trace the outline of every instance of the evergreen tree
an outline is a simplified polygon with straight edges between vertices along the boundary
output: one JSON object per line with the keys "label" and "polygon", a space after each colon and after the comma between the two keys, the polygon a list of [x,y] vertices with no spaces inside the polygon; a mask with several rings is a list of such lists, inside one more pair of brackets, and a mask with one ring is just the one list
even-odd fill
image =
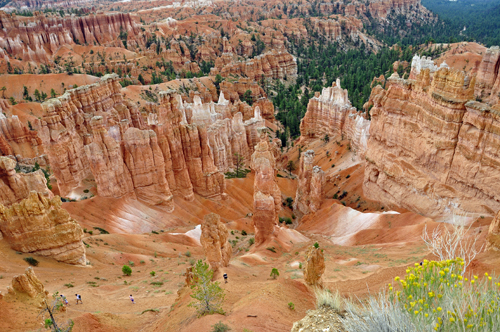
{"label": "evergreen tree", "polygon": [[200,316],[217,313],[223,314],[222,304],[225,297],[224,291],[220,286],[219,282],[212,282],[213,273],[208,264],[203,262],[202,260],[199,260],[193,268],[194,278],[195,283],[191,287],[194,291],[191,297],[196,300],[188,305],[195,308]]}

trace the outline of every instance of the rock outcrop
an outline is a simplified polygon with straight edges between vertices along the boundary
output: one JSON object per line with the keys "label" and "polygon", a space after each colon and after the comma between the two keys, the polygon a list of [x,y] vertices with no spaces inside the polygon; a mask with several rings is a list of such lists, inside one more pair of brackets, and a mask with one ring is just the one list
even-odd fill
{"label": "rock outcrop", "polygon": [[13,249],[20,252],[31,253],[51,257],[59,261],[70,264],[85,265],[86,263],[85,247],[82,241],[83,235],[83,231],[76,221],[71,218],[68,212],[61,207],[62,202],[59,196],[49,199],[39,193],[31,192],[27,198],[18,203],[14,203],[8,207],[0,204],[0,231],[5,239]]}
{"label": "rock outcrop", "polygon": [[306,254],[306,259],[304,267],[304,279],[307,284],[314,286],[322,286],[321,277],[325,270],[325,262],[324,257],[323,250],[315,247],[316,246],[311,246],[308,250]]}
{"label": "rock outcrop", "polygon": [[279,214],[281,207],[281,193],[277,183],[276,176],[277,173],[275,157],[270,150],[267,133],[265,128],[259,128],[260,136],[260,141],[256,146],[255,151],[252,155],[250,167],[255,176],[254,185],[254,209],[252,218],[255,231],[255,243],[257,246],[263,243],[272,237],[278,224]]}
{"label": "rock outcrop", "polygon": [[295,199],[293,205],[294,209],[305,215],[311,212],[316,212],[320,207],[324,197],[324,188],[326,181],[325,172],[318,166],[313,166],[315,154],[313,150],[309,150],[301,154],[299,168],[299,172],[297,189]]}
{"label": "rock outcrop", "polygon": [[232,254],[232,248],[229,242],[228,243],[229,232],[225,225],[220,221],[220,216],[214,213],[212,213],[204,216],[204,221],[201,226],[201,234],[200,241],[203,247],[205,255],[215,275],[219,270],[220,268],[229,266],[229,262]]}
{"label": "rock outcrop", "polygon": [[500,250],[500,211],[499,211],[494,218],[491,223],[489,227],[488,236],[487,234],[486,250],[496,250],[496,251]]}
{"label": "rock outcrop", "polygon": [[28,197],[30,191],[35,191],[40,193],[47,198],[51,198],[53,195],[51,191],[47,189],[47,181],[42,171],[40,170],[30,173],[17,173],[15,169],[16,165],[15,161],[6,157],[0,157],[0,204],[8,206],[14,203],[17,203]]}
{"label": "rock outcrop", "polygon": [[500,65],[500,46],[493,46],[487,50],[483,58],[477,73],[477,77],[475,89],[475,96],[492,104],[497,104],[500,100],[499,94],[500,90],[500,77],[498,69]]}
{"label": "rock outcrop", "polygon": [[46,297],[48,293],[45,289],[43,285],[35,274],[33,268],[31,267],[27,267],[24,274],[17,275],[13,277],[12,282],[12,287],[8,289],[10,293],[22,293],[27,294],[31,297],[34,298],[39,296]]}
{"label": "rock outcrop", "polygon": [[332,85],[332,87],[324,88],[321,94],[317,93],[314,97],[310,99],[305,116],[301,121],[300,129],[301,133],[301,139],[313,139],[340,136],[351,140],[351,146],[361,157],[365,153],[369,136],[370,121],[365,118],[365,114],[356,110],[351,104],[348,98],[348,90],[341,88],[339,78]]}

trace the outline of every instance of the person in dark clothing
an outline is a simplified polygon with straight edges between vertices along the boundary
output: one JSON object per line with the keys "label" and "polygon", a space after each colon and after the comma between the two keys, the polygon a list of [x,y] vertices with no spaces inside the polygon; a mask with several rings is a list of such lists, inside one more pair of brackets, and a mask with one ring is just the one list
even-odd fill
{"label": "person in dark clothing", "polygon": [[227,273],[224,273],[223,276],[226,284],[228,281],[228,277]]}

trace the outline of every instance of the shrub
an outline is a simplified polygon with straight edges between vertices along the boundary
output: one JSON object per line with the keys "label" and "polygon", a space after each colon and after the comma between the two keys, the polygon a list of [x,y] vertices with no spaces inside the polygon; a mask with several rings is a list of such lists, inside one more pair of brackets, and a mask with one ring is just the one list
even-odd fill
{"label": "shrub", "polygon": [[153,234],[160,234],[158,232],[153,230],[153,231],[150,232]]}
{"label": "shrub", "polygon": [[316,298],[316,308],[327,307],[329,307],[338,311],[340,311],[342,304],[342,300],[338,291],[338,290],[333,293],[328,289],[316,288],[315,287],[314,291]]}
{"label": "shrub", "polygon": [[85,193],[89,193],[89,189],[86,189],[82,191]]}
{"label": "shrub", "polygon": [[219,322],[211,326],[212,328],[211,332],[226,332],[231,330],[229,326],[225,324],[220,321]]}
{"label": "shrub", "polygon": [[319,243],[317,242],[315,242],[313,246],[317,249],[319,248]]}
{"label": "shrub", "polygon": [[63,285],[69,288],[71,288],[75,286],[71,283],[68,283]]}
{"label": "shrub", "polygon": [[266,249],[273,252],[274,253],[276,253],[276,250],[274,246],[272,247],[267,247]]}
{"label": "shrub", "polygon": [[159,287],[163,285],[163,282],[155,281],[153,282],[151,282],[150,285],[157,286]]}
{"label": "shrub", "polygon": [[463,259],[457,258],[452,260],[436,261],[424,261],[422,265],[416,263],[414,267],[407,268],[404,278],[395,277],[396,285],[389,284],[389,297],[382,293],[376,298],[370,298],[365,305],[354,305],[346,302],[348,318],[345,322],[346,330],[367,331],[428,331],[432,330],[443,331],[497,331],[500,325],[500,319],[498,291],[500,284],[498,278],[493,278],[486,273],[484,277],[480,279],[476,275],[469,279],[460,275],[465,264]]}
{"label": "shrub", "polygon": [[191,257],[191,255],[190,251],[187,251],[185,254],[186,257]]}
{"label": "shrub", "polygon": [[30,265],[35,267],[38,266],[39,262],[35,259],[32,257],[25,257],[24,260],[25,261]]}
{"label": "shrub", "polygon": [[151,271],[150,274],[153,278],[156,274],[156,272],[155,271]]}
{"label": "shrub", "polygon": [[146,262],[144,260],[140,260],[140,264],[144,264]]}
{"label": "shrub", "polygon": [[294,304],[293,302],[289,302],[288,305],[288,306],[290,310],[294,310],[295,309]]}
{"label": "shrub", "polygon": [[243,229],[241,233],[243,235],[241,236],[246,236],[247,234],[248,233],[244,230]]}
{"label": "shrub", "polygon": [[125,264],[122,268],[122,271],[124,275],[129,276],[132,274],[132,270],[130,266],[126,265]]}
{"label": "shrub", "polygon": [[302,269],[302,263],[299,263],[299,269]]}
{"label": "shrub", "polygon": [[101,235],[102,234],[108,234],[110,233],[106,230],[102,228],[98,227],[93,227],[94,229],[99,231]]}
{"label": "shrub", "polygon": [[291,218],[287,218],[289,217],[285,218],[285,224],[287,224],[288,225],[293,223]]}
{"label": "shrub", "polygon": [[129,265],[133,267],[135,264],[133,261],[128,261],[128,265]]}
{"label": "shrub", "polygon": [[272,270],[270,276],[274,279],[275,279],[280,275],[278,269],[276,268],[272,268]]}
{"label": "shrub", "polygon": [[250,246],[254,244],[255,242],[255,238],[251,237],[253,238],[248,239],[250,240],[248,241]]}

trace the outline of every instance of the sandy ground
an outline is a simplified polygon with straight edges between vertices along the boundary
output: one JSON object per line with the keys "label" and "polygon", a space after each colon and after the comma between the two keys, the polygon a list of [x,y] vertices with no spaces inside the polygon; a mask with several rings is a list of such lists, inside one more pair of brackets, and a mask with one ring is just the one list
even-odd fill
{"label": "sandy ground", "polygon": [[[327,197],[319,212],[295,221],[294,230],[283,227],[275,240],[257,248],[248,241],[254,236],[251,220],[253,193],[253,174],[244,179],[227,180],[228,199],[219,201],[208,200],[197,196],[194,203],[175,198],[175,211],[170,214],[129,197],[114,199],[95,197],[63,205],[86,230],[84,240],[90,265],[83,267],[66,265],[47,258],[37,257],[40,263],[35,272],[50,293],[59,292],[68,297],[70,304],[66,311],[57,313],[56,317],[61,323],[71,319],[75,322],[74,331],[210,331],[213,324],[221,320],[235,331],[287,331],[311,309],[315,308],[313,290],[304,283],[300,264],[305,262],[306,249],[316,241],[324,251],[327,267],[322,279],[327,288],[340,291],[343,297],[363,297],[384,287],[397,275],[403,275],[406,267],[429,256],[420,236],[425,225],[431,229],[437,225],[434,221],[407,211],[384,213],[380,206],[363,198],[361,187],[363,167],[346,149],[346,144],[333,140],[327,144],[321,141],[307,143],[317,150],[317,162],[334,180],[338,174],[341,178],[328,184]],[[218,213],[231,231],[230,240],[233,245],[233,257],[228,268],[223,269],[229,276],[229,283],[221,284],[225,291],[224,315],[217,314],[198,318],[194,309],[189,306],[191,289],[184,287],[186,268],[205,256],[197,238],[202,217],[209,212]],[[0,331],[33,331],[42,330],[37,301],[21,296],[5,295],[0,302]],[[21,274],[28,265],[22,259],[32,255],[13,252],[4,240],[0,240],[0,291],[4,294],[14,275]],[[494,271],[499,262],[497,254],[489,252],[480,255],[471,267],[476,271]],[[283,197],[294,197],[296,180],[289,176],[278,178]],[[479,218],[474,222],[472,230],[483,244],[491,218]],[[338,190],[348,192],[346,206],[331,197]],[[281,160],[297,160],[298,152],[295,146]],[[123,276],[121,269],[124,264],[131,265],[133,271],[130,277]],[[277,280],[270,278],[271,268],[277,268],[281,274]],[[75,293],[82,294],[83,304],[75,305]],[[290,217],[293,211],[284,207],[280,215]],[[112,234],[100,234],[94,227],[104,228]],[[288,302],[294,302],[295,310],[288,309]],[[132,304],[128,298],[132,294],[137,304]],[[326,150],[334,157],[326,157]],[[330,163],[343,166],[329,167]],[[358,202],[365,202],[357,209]],[[276,247],[274,252],[266,248]],[[288,176],[286,171],[279,173]]]}

